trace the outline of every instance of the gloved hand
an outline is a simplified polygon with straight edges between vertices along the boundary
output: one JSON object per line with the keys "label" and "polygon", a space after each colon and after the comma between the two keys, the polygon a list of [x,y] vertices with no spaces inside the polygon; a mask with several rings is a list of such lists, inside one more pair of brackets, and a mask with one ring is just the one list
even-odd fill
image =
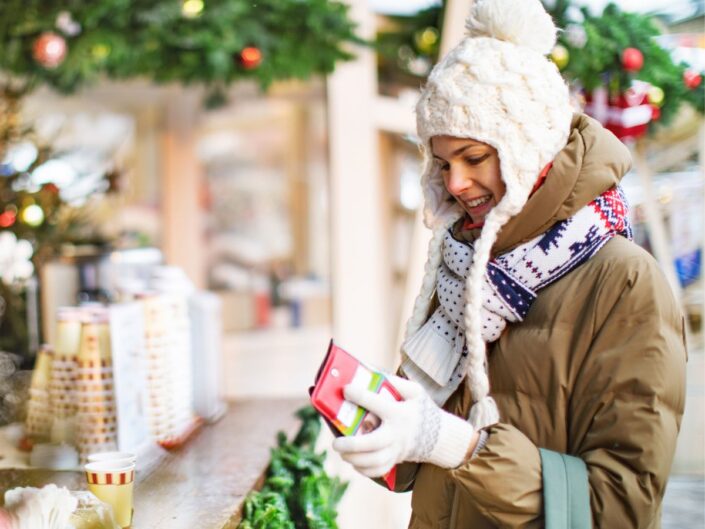
{"label": "gloved hand", "polygon": [[333,448],[359,472],[369,477],[379,477],[386,473],[398,463],[406,461],[427,462],[445,468],[454,468],[460,465],[477,442],[477,435],[470,423],[439,408],[419,384],[396,376],[389,376],[390,381],[402,396],[404,401],[396,401],[388,396],[350,385],[344,388],[345,399],[366,409],[381,418],[381,425],[375,430],[368,434],[337,438],[333,442]]}

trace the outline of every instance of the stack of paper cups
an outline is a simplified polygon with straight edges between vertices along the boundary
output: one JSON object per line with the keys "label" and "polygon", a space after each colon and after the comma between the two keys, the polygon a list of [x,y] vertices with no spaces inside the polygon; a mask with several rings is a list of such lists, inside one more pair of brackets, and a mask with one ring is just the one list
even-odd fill
{"label": "stack of paper cups", "polygon": [[38,352],[34,370],[32,374],[29,392],[29,398],[27,410],[26,427],[27,436],[28,435],[36,440],[45,440],[49,438],[52,424],[52,413],[49,388],[53,351],[48,345],[43,345]]}
{"label": "stack of paper cups", "polygon": [[56,348],[52,366],[50,387],[53,415],[53,422],[51,434],[51,441],[57,443],[75,443],[75,437],[77,359],[80,346],[81,326],[83,311],[76,307],[59,307],[57,321],[57,337]]}
{"label": "stack of paper cups", "polygon": [[151,435],[159,442],[170,442],[184,434],[193,424],[194,419],[189,322],[185,297],[177,294],[147,296],[143,299],[145,314],[145,371],[147,375],[147,412]]}
{"label": "stack of paper cups", "polygon": [[164,312],[163,297],[156,295],[144,297],[145,323],[145,372],[147,376],[147,413],[150,433],[158,441],[163,440],[169,433],[173,419],[171,396],[171,383],[169,351],[170,344],[167,335],[166,316]]}
{"label": "stack of paper cups", "polygon": [[193,406],[193,380],[191,352],[191,332],[187,301],[184,295],[175,294],[165,297],[167,321],[172,321],[169,338],[172,355],[171,362],[171,383],[173,398],[173,426],[169,434],[173,437],[180,437],[192,424],[194,419]]}
{"label": "stack of paper cups", "polygon": [[109,341],[109,323],[107,310],[92,309],[84,313],[81,330],[81,343],[77,359],[76,376],[76,416],[77,432],[76,443],[83,462],[89,453],[115,450],[117,437],[116,424],[116,406],[114,392],[112,363]]}

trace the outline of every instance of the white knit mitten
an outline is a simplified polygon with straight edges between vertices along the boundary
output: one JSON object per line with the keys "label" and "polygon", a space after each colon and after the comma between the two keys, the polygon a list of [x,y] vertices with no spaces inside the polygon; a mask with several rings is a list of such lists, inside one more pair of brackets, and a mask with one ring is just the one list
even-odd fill
{"label": "white knit mitten", "polygon": [[381,425],[371,433],[349,437],[341,437],[334,440],[332,447],[361,473],[369,477],[379,477],[386,473],[398,463],[406,461],[427,462],[445,468],[454,468],[463,463],[476,433],[470,423],[439,408],[418,383],[390,375],[390,381],[403,397],[404,401],[396,401],[387,396],[349,385],[345,389],[345,399],[368,410],[382,420]]}

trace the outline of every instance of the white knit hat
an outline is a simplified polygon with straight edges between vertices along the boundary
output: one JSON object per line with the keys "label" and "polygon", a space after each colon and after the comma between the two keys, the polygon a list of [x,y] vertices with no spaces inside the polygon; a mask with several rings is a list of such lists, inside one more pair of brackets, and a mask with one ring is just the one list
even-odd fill
{"label": "white knit hat", "polygon": [[473,139],[490,145],[498,151],[501,175],[506,187],[506,194],[487,216],[479,239],[475,244],[474,261],[466,282],[464,319],[466,342],[469,353],[467,380],[475,402],[469,419],[477,428],[498,421],[496,405],[489,395],[489,383],[485,367],[485,344],[481,336],[481,285],[492,247],[502,226],[523,208],[541,171],[567,143],[573,111],[570,104],[568,88],[554,64],[546,56],[556,43],[556,27],[539,0],[475,0],[466,23],[468,35],[435,66],[429,77],[417,106],[417,129],[425,159],[421,183],[425,197],[424,218],[426,226],[433,230],[422,288],[407,326],[407,337],[412,336],[427,318],[441,260],[441,243],[446,229],[464,215],[464,211],[445,189],[439,165],[433,159],[430,139],[439,135]]}

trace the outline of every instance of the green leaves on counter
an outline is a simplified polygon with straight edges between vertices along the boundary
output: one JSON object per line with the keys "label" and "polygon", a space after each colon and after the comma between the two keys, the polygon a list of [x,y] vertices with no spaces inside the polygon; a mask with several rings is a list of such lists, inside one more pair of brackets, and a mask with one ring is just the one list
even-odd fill
{"label": "green leaves on counter", "polygon": [[309,406],[297,411],[297,416],[302,419],[303,424],[292,442],[287,441],[286,435],[280,431],[278,435],[278,446],[272,450],[272,458],[262,490],[251,493],[245,501],[244,516],[238,529],[337,529],[337,513],[336,508],[346,489],[348,484],[328,475],[323,468],[326,452],[315,453],[315,442],[320,432],[321,424],[317,412]]}

